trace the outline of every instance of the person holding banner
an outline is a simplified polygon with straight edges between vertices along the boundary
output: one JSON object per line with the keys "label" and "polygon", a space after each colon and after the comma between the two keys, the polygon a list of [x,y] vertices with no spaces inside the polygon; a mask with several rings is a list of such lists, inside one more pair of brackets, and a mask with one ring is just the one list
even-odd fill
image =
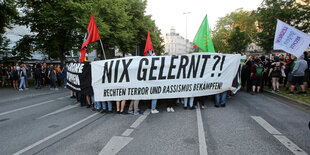
{"label": "person holding banner", "polygon": [[188,99],[189,101],[189,109],[193,110],[194,109],[196,108],[193,106],[194,101],[194,97],[189,97],[191,98],[184,98],[184,109],[187,109]]}
{"label": "person holding banner", "polygon": [[131,100],[128,110],[129,115],[130,114],[136,115],[140,115],[143,113],[141,112],[140,112],[138,107],[139,103],[139,100]]}
{"label": "person holding banner", "polygon": [[124,113],[124,109],[126,102],[126,100],[121,100],[123,101],[116,101],[116,106],[117,110],[116,108],[117,111],[116,112],[120,114],[126,114]]}
{"label": "person holding banner", "polygon": [[215,106],[216,108],[221,107],[225,107],[226,106],[226,102],[227,92],[227,91],[220,93],[219,93],[215,95],[216,103],[215,101]]}

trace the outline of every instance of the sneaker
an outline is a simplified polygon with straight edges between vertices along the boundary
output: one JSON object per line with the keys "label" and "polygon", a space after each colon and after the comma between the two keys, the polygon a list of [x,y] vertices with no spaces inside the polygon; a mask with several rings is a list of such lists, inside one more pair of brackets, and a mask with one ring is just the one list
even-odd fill
{"label": "sneaker", "polygon": [[221,104],[221,107],[225,107],[227,105],[225,104]]}
{"label": "sneaker", "polygon": [[132,110],[128,111],[128,114],[134,114],[134,112],[135,111]]}
{"label": "sneaker", "polygon": [[134,115],[142,115],[143,113],[139,111],[137,112],[135,112]]}
{"label": "sneaker", "polygon": [[184,108],[183,106],[184,110],[187,110],[187,107],[184,106]]}
{"label": "sneaker", "polygon": [[171,112],[170,108],[168,106],[167,108],[167,112]]}
{"label": "sneaker", "polygon": [[279,89],[277,89],[276,92],[279,93]]}
{"label": "sneaker", "polygon": [[173,108],[171,106],[170,111],[171,112],[175,112]]}
{"label": "sneaker", "polygon": [[274,89],[273,91],[272,89],[272,93],[275,93]]}
{"label": "sneaker", "polygon": [[97,109],[97,112],[101,112],[101,109]]}
{"label": "sneaker", "polygon": [[150,111],[152,112],[150,113],[155,114],[160,112],[156,109]]}
{"label": "sneaker", "polygon": [[254,92],[252,90],[251,95],[254,95]]}
{"label": "sneaker", "polygon": [[195,106],[193,106],[189,108],[191,109],[189,110],[193,110],[196,109]]}
{"label": "sneaker", "polygon": [[22,87],[21,89],[20,87],[19,91],[23,91]]}
{"label": "sneaker", "polygon": [[219,108],[219,105],[215,104],[214,106],[217,108]]}
{"label": "sneaker", "polygon": [[294,93],[293,92],[289,92],[288,95],[293,95]]}

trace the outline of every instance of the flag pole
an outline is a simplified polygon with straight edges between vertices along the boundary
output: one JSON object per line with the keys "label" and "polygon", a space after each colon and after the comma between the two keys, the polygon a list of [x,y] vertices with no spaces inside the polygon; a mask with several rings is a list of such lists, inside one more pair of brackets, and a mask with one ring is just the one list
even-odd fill
{"label": "flag pole", "polygon": [[104,60],[106,60],[106,56],[105,53],[101,39],[100,38],[100,42],[101,48],[103,52]]}

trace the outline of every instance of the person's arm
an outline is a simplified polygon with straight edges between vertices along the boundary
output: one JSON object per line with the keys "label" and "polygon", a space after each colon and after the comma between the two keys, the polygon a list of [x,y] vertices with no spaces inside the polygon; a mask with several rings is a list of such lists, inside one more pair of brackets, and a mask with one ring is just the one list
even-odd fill
{"label": "person's arm", "polygon": [[50,74],[50,70],[49,69],[47,77],[49,78]]}

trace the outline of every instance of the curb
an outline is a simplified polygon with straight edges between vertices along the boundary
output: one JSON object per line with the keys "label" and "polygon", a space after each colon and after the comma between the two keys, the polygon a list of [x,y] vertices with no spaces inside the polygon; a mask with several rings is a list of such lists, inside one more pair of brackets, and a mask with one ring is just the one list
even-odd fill
{"label": "curb", "polygon": [[296,103],[301,105],[306,106],[310,108],[310,104],[309,104],[305,102],[293,99],[289,97],[285,96],[281,94],[276,93],[272,93],[272,92],[268,90],[264,90],[264,92],[268,92],[267,93],[275,96],[284,100],[289,100],[291,102]]}

